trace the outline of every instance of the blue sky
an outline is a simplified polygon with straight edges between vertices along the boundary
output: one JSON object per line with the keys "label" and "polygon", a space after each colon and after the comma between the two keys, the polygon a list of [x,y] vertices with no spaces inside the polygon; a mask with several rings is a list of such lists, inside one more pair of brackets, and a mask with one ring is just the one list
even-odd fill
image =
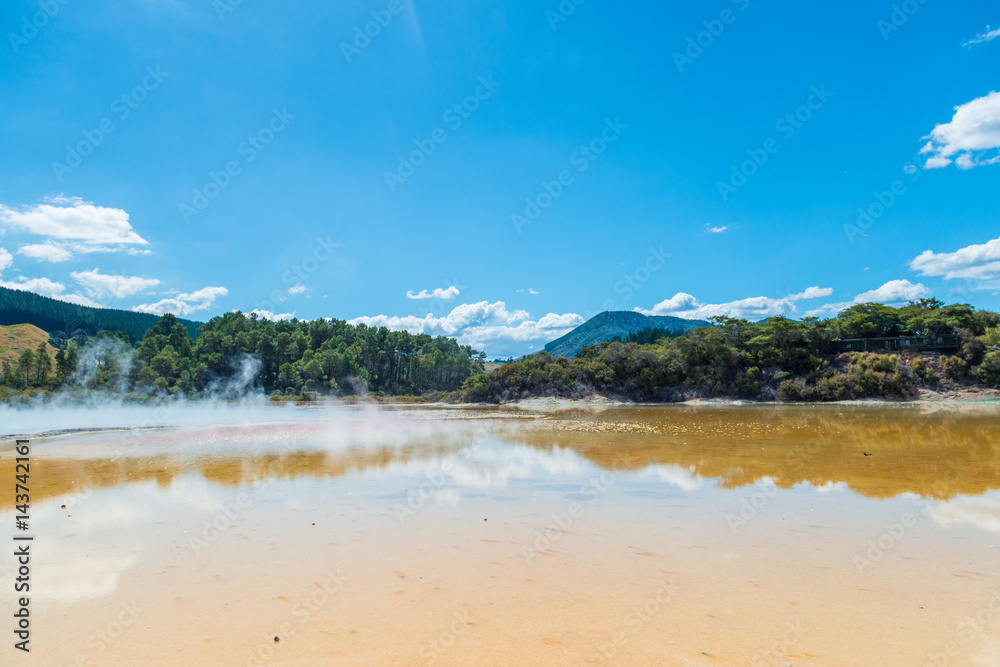
{"label": "blue sky", "polygon": [[860,299],[897,303],[921,296],[1000,309],[1000,228],[996,193],[1000,182],[1000,9],[988,2],[843,2],[835,6],[749,0],[679,3],[534,2],[426,3],[410,0],[266,3],[231,0],[126,0],[112,5],[81,0],[7,1],[0,10],[0,284],[68,300],[204,319],[235,309],[308,319],[333,317],[456,337],[493,355],[526,353],[604,309],[696,316],[830,315]]}

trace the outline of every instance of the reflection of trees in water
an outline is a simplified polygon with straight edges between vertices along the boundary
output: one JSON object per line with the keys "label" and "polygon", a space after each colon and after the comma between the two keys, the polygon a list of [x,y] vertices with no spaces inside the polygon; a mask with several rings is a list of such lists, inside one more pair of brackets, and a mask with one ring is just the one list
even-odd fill
{"label": "reflection of trees in water", "polygon": [[[668,408],[657,410],[622,410],[547,422],[544,427],[558,433],[558,438],[573,437],[573,448],[600,466],[638,469],[654,463],[678,465],[704,477],[716,478],[720,487],[731,488],[753,484],[768,476],[783,489],[804,481],[817,486],[844,481],[854,492],[871,497],[890,497],[906,492],[942,499],[959,494],[975,495],[1000,487],[1000,420],[997,409],[929,409],[913,406],[834,406],[825,408],[756,406],[732,408]],[[553,433],[537,433],[538,439],[551,444]]]}
{"label": "reflection of trees in water", "polygon": [[[154,482],[161,488],[167,488],[180,476],[196,473],[212,483],[227,487],[251,486],[270,480],[293,480],[305,477],[316,479],[334,479],[355,472],[384,468],[390,464],[401,464],[454,453],[471,442],[471,438],[448,437],[415,442],[404,446],[369,447],[332,452],[314,449],[298,449],[286,452],[255,452],[210,456],[186,456],[166,455],[109,460],[101,459],[53,459],[38,463],[39,474],[44,467],[44,482],[32,488],[32,498],[35,503],[85,489],[89,492],[118,485]],[[0,461],[0,478],[13,479],[14,462],[6,457]],[[13,496],[0,496],[0,511],[12,508]]]}
{"label": "reflection of trees in water", "polygon": [[[782,489],[804,481],[817,486],[844,481],[856,493],[880,499],[908,492],[943,500],[959,494],[978,495],[1000,487],[1000,419],[996,410],[923,409],[912,406],[867,407],[853,406],[799,407],[745,406],[736,408],[639,408],[559,415],[524,425],[491,425],[490,432],[501,441],[527,445],[549,453],[556,447],[572,450],[604,469],[639,470],[652,465],[676,465],[715,480],[722,489],[746,486],[770,477]],[[474,442],[472,432],[428,434],[402,445],[333,450],[299,448],[285,452],[251,451],[213,455],[167,455],[114,459],[52,459],[40,461],[32,496],[35,502],[81,490],[152,481],[165,488],[182,474],[196,473],[213,483],[228,487],[248,486],[272,479],[334,479],[347,474],[451,455]],[[0,458],[0,479],[13,479],[13,459]],[[13,496],[0,495],[0,510],[10,509]]]}

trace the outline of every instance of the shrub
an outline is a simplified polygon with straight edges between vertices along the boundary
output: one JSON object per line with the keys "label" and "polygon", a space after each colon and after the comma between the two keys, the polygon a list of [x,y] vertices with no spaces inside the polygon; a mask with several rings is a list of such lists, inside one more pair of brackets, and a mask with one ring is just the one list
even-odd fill
{"label": "shrub", "polygon": [[738,392],[742,397],[749,398],[755,398],[761,395],[761,382],[762,374],[760,370],[757,366],[751,366],[745,373],[738,377],[735,383]]}
{"label": "shrub", "polygon": [[797,381],[790,379],[784,379],[779,386],[779,399],[786,401],[795,401],[804,400],[803,391],[804,387]]}
{"label": "shrub", "polygon": [[845,400],[852,397],[852,391],[849,382],[849,376],[842,374],[837,374],[832,376],[822,378],[815,384],[814,394],[815,398],[822,401],[832,401]]}
{"label": "shrub", "polygon": [[957,356],[946,357],[942,354],[941,363],[944,373],[949,377],[955,380],[960,380],[968,377],[968,366],[964,360]]}
{"label": "shrub", "polygon": [[982,363],[977,372],[978,379],[985,384],[992,387],[997,387],[1000,383],[1000,352],[996,351],[991,351],[986,354]]}

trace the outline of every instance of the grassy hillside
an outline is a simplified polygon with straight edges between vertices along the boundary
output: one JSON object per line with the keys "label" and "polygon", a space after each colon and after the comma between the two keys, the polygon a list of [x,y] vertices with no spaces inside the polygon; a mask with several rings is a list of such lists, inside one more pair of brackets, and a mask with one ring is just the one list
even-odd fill
{"label": "grassy hillside", "polygon": [[[45,331],[31,324],[20,324],[8,326],[0,326],[0,364],[5,361],[15,365],[20,354],[26,350],[35,351],[39,343],[48,341],[50,335]],[[52,346],[47,344],[50,356],[55,354],[57,350]]]}
{"label": "grassy hillside", "polygon": [[581,348],[609,341],[618,337],[650,328],[681,330],[688,330],[693,328],[711,326],[709,322],[698,320],[688,320],[671,316],[649,316],[629,311],[607,311],[596,316],[567,334],[547,344],[544,350],[555,357],[576,358]]}
{"label": "grassy hillside", "polygon": [[[25,291],[13,290],[0,287],[0,325],[7,326],[14,324],[31,324],[47,332],[61,331],[72,337],[77,330],[82,330],[91,336],[102,330],[125,332],[134,343],[142,339],[146,332],[161,319],[154,315],[121,310],[84,307],[45,297]],[[196,336],[201,323],[178,319],[192,337]]]}

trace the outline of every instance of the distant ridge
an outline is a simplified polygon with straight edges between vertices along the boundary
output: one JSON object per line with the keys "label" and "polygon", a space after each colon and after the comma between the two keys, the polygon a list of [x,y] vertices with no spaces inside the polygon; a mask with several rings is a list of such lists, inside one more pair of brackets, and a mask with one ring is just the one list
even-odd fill
{"label": "distant ridge", "polygon": [[[121,331],[127,334],[133,343],[141,339],[160,319],[157,315],[114,309],[85,307],[38,295],[30,292],[0,287],[0,325],[31,324],[47,332],[62,331],[69,336],[81,329],[92,335],[102,330]],[[178,318],[179,322],[188,330],[192,337],[196,337],[202,323]]]}
{"label": "distant ridge", "polygon": [[556,357],[575,358],[582,347],[588,346],[608,341],[614,338],[650,328],[672,329],[673,331],[712,326],[709,322],[701,320],[689,320],[672,316],[647,316],[633,311],[606,311],[594,317],[567,334],[545,345],[545,351]]}

